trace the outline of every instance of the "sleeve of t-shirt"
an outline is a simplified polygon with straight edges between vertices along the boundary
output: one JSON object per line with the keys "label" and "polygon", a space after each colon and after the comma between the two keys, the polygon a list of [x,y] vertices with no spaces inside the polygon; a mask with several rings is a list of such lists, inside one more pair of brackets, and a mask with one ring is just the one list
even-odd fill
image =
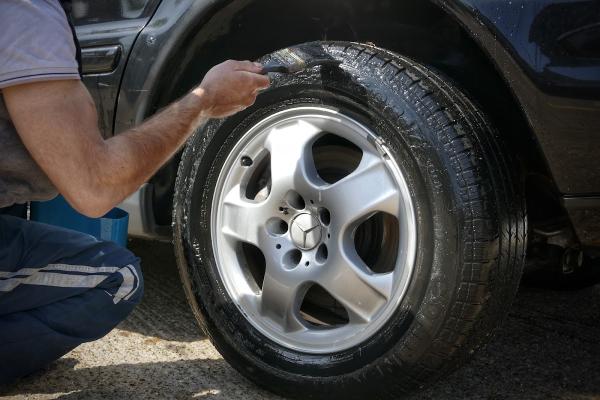
{"label": "sleeve of t-shirt", "polygon": [[80,79],[76,57],[76,49],[72,32],[65,14],[58,0],[0,0],[0,25],[2,32],[0,36],[0,89],[14,85],[39,81],[70,79]]}

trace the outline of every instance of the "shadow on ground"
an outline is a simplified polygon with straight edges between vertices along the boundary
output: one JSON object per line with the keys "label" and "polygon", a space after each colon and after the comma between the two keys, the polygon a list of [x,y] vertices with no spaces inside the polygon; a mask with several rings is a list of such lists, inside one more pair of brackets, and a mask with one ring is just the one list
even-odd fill
{"label": "shadow on ground", "polygon": [[128,248],[142,259],[142,267],[145,280],[145,289],[143,301],[118,328],[169,341],[188,342],[199,340],[204,336],[197,324],[185,297],[179,277],[171,243],[151,241],[129,240]]}
{"label": "shadow on ground", "polygon": [[494,338],[484,351],[480,352],[473,362],[464,367],[436,386],[415,398],[420,399],[600,399],[600,284],[576,291],[552,291],[522,287],[507,319],[496,333]]}
{"label": "shadow on ground", "polygon": [[48,373],[52,375],[52,380],[42,389],[30,383],[39,378],[40,373],[27,378],[21,382],[22,389],[7,394],[13,395],[20,394],[26,397],[43,394],[53,398],[66,399],[186,399],[194,398],[205,399],[266,399],[269,394],[254,387],[231,369],[223,360],[204,359],[195,361],[189,361],[125,364],[79,369],[73,369],[78,362],[71,358],[63,358],[54,364]]}

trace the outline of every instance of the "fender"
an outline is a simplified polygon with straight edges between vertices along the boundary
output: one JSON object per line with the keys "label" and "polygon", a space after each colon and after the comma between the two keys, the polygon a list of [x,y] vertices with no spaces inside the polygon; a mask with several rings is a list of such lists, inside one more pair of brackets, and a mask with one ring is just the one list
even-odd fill
{"label": "fender", "polygon": [[[473,0],[450,1],[434,0],[437,4],[458,20],[493,62],[513,92],[542,148],[560,193],[568,195],[600,194],[600,168],[588,168],[595,163],[600,145],[600,48],[593,46],[600,38],[600,3],[592,1],[538,0],[489,1]],[[568,16],[576,14],[581,18],[569,20]]]}
{"label": "fender", "polygon": [[185,39],[191,35],[193,31],[201,29],[208,19],[228,2],[224,1],[208,0],[163,0],[157,9],[152,19],[139,35],[133,48],[122,81],[120,88],[115,119],[115,134],[136,126],[153,112],[150,108],[158,86],[162,77],[169,73],[166,69],[167,62],[185,43]]}
{"label": "fender", "polygon": [[[430,0],[458,21],[491,60],[513,93],[542,148],[559,191],[566,195],[592,194],[600,193],[600,169],[589,169],[596,158],[595,149],[600,148],[600,95],[600,57],[591,45],[600,35],[600,28],[594,22],[600,14],[598,3],[592,0],[574,2],[566,0],[514,0],[510,2],[502,0]],[[201,30],[209,35],[213,30],[227,29],[227,21],[215,22],[217,12],[227,6],[242,8],[253,0],[180,0],[163,0],[149,23],[141,32],[132,49],[119,92],[115,123],[115,133],[133,127],[154,112],[160,83],[168,75],[176,75],[166,67],[168,60],[184,47],[188,38]],[[570,25],[564,21],[563,13],[568,11],[589,16]],[[578,36],[569,46],[569,37]],[[551,28],[558,24],[562,27],[557,31]]]}

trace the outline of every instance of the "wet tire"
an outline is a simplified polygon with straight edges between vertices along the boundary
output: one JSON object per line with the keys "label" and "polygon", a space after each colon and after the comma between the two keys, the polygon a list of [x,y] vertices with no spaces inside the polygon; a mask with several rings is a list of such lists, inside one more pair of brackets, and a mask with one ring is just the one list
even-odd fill
{"label": "wet tire", "polygon": [[[273,75],[271,88],[260,95],[254,106],[226,120],[211,121],[196,133],[187,146],[179,168],[174,205],[174,244],[179,268],[187,296],[199,324],[225,359],[242,374],[259,385],[288,397],[322,399],[395,399],[426,386],[464,363],[489,340],[494,329],[505,316],[514,297],[522,271],[526,239],[526,215],[518,179],[496,132],[475,105],[445,78],[405,57],[368,45],[345,43],[312,43],[299,46],[309,53],[318,46],[342,63],[340,67],[313,68],[295,75]],[[211,231],[211,212],[216,185],[226,159],[245,132],[260,121],[283,110],[301,106],[320,107],[342,113],[370,129],[402,172],[413,203],[416,228],[416,250],[411,276],[400,302],[382,327],[359,344],[339,351],[314,353],[295,350],[265,336],[232,299],[219,271]]]}

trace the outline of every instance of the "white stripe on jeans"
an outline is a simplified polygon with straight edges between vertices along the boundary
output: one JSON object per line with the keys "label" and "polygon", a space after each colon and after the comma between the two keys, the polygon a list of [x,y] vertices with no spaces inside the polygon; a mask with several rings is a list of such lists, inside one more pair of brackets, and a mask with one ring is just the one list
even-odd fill
{"label": "white stripe on jeans", "polygon": [[[7,273],[1,273],[0,277],[8,279],[0,280],[0,292],[8,292],[22,284],[69,288],[92,288],[97,286],[109,276],[105,274],[119,272],[123,278],[123,280],[112,301],[116,304],[123,299],[129,299],[135,292],[139,286],[139,277],[132,264],[121,268],[115,267],[94,267],[79,265],[55,264],[51,264],[42,268],[24,268],[18,271]],[[85,273],[85,275],[77,274],[69,274],[69,272],[74,272]]]}
{"label": "white stripe on jeans", "polygon": [[17,271],[10,272],[4,271],[0,271],[0,278],[9,278],[22,275],[26,276],[31,275],[39,271],[44,271],[55,270],[63,272],[78,272],[91,274],[98,273],[114,273],[120,268],[116,267],[94,267],[82,265],[58,264],[48,264],[47,266],[38,268],[23,268]]}

